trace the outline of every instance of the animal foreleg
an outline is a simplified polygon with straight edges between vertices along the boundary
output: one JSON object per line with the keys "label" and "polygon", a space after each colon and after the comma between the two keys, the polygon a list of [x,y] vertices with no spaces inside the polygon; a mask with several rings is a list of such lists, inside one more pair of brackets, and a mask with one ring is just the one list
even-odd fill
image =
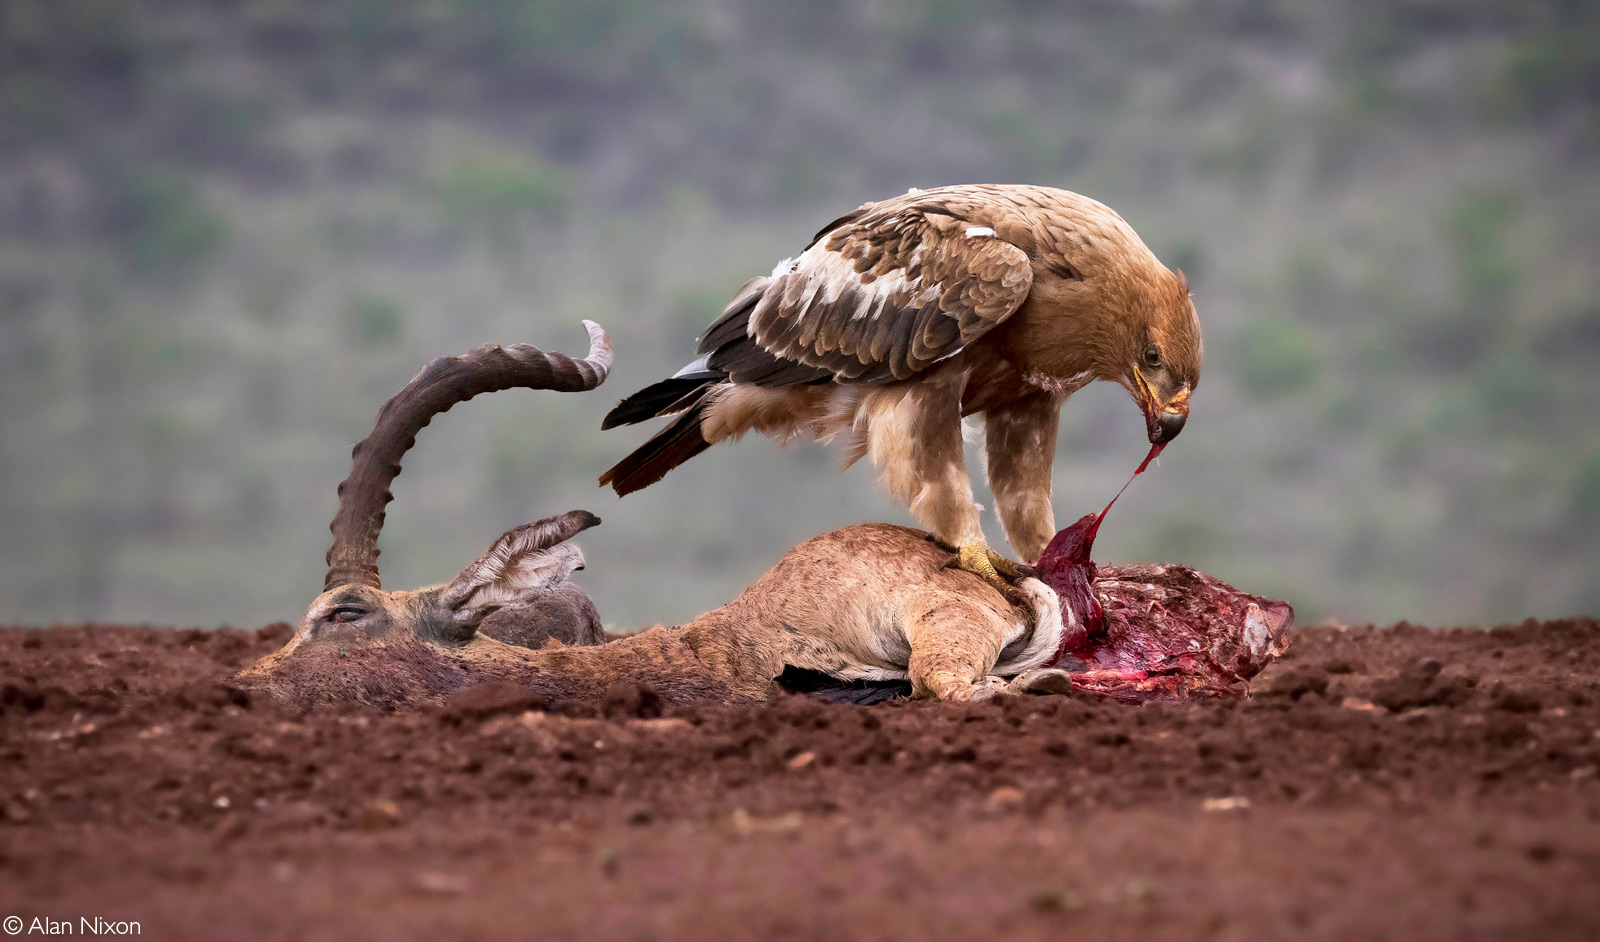
{"label": "animal foreleg", "polygon": [[1024,629],[1024,625],[1013,625],[992,610],[954,595],[946,595],[927,603],[926,610],[905,626],[911,649],[907,671],[915,695],[961,701],[985,699],[1001,692],[1005,682],[992,672],[1000,652],[1011,636]]}

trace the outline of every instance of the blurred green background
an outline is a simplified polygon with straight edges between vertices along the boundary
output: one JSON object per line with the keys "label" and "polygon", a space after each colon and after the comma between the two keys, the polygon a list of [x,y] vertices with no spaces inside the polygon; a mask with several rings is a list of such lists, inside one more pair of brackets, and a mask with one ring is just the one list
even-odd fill
{"label": "blurred green background", "polygon": [[[296,617],[319,588],[335,488],[378,406],[430,358],[494,340],[581,352],[584,316],[610,329],[619,362],[607,387],[586,396],[510,391],[459,407],[427,430],[407,461],[383,540],[385,584],[409,587],[450,577],[509,525],[580,506],[606,519],[580,540],[591,562],[581,577],[614,627],[679,621],[731,597],[798,541],[848,521],[909,519],[875,490],[868,468],[837,473],[838,452],[753,439],[709,453],[621,503],[593,480],[646,433],[597,430],[610,403],[692,358],[694,339],[740,283],[800,248],[819,225],[866,200],[949,182],[1012,181],[1064,186],[1112,204],[1193,285],[1208,356],[1188,431],[1117,508],[1100,543],[1102,560],[1181,560],[1321,618],[1461,624],[1600,611],[1600,121],[1600,14],[1590,2],[1300,2],[890,2],[800,4],[336,0],[4,0],[0,29],[0,623],[102,620],[251,625]],[[1064,410],[1055,502],[1063,522],[1103,505],[1146,450],[1140,415],[1122,391],[1095,385]]]}

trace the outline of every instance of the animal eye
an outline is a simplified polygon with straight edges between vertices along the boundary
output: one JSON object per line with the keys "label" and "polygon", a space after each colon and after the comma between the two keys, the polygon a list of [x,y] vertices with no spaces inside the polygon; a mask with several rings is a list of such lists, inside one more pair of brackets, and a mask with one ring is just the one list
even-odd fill
{"label": "animal eye", "polygon": [[1154,344],[1149,344],[1144,348],[1143,355],[1143,361],[1146,366],[1152,369],[1159,368],[1162,363],[1161,354]]}
{"label": "animal eye", "polygon": [[341,623],[349,623],[364,617],[366,611],[358,607],[348,606],[341,606],[331,611],[327,617],[331,621]]}

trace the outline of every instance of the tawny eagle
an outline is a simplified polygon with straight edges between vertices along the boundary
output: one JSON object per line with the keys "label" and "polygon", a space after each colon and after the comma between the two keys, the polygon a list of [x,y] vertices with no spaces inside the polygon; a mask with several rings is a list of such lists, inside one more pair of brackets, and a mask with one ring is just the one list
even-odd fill
{"label": "tawny eagle", "polygon": [[754,430],[783,441],[804,434],[826,441],[843,434],[849,442],[848,463],[870,454],[888,488],[936,538],[959,549],[961,565],[992,580],[1016,570],[986,546],[964,463],[962,417],[983,413],[989,482],[1004,529],[1021,560],[1035,561],[1056,531],[1050,497],[1059,408],[1072,393],[1095,379],[1121,383],[1143,410],[1150,442],[1165,444],[1183,429],[1201,366],[1201,332],[1185,279],[1164,266],[1116,212],[1091,199],[1059,189],[1018,185],[960,185],[921,190],[863,206],[827,225],[801,253],[745,285],[699,341],[700,358],[668,378],[627,397],[606,416],[603,429],[676,413],[674,421],[599,478],[621,496],[649,485],[712,444]]}

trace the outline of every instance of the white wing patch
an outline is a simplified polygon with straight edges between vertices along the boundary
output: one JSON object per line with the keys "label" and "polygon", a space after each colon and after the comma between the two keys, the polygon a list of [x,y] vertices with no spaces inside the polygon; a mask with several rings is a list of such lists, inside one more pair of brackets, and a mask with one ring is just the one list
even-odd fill
{"label": "white wing patch", "polygon": [[993,228],[986,226],[971,226],[966,228],[965,233],[966,238],[985,237],[996,237],[997,233]]}
{"label": "white wing patch", "polygon": [[[815,305],[833,305],[847,290],[852,290],[858,299],[849,317],[852,322],[880,316],[893,298],[911,308],[936,304],[943,291],[942,284],[927,282],[923,277],[920,262],[924,247],[918,246],[911,255],[909,269],[918,271],[916,277],[908,277],[908,268],[895,268],[876,276],[856,271],[853,262],[819,242],[798,257],[781,262],[774,270],[773,279],[788,276],[780,297],[773,291],[767,295],[804,319]],[[762,306],[771,303],[764,298]]]}

